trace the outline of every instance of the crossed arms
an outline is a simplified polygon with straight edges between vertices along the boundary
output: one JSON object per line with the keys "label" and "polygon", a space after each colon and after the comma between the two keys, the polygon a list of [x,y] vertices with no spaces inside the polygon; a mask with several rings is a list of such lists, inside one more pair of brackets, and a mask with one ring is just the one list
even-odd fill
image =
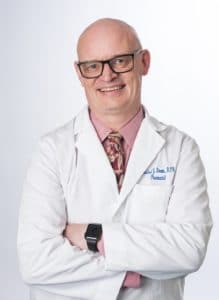
{"label": "crossed arms", "polygon": [[[66,296],[77,297],[79,294],[85,298],[92,299],[101,299],[103,293],[110,292],[112,299],[116,296],[123,283],[127,271],[136,272],[144,276],[156,279],[167,279],[185,275],[198,269],[203,261],[212,224],[208,204],[208,199],[206,193],[206,184],[198,149],[192,140],[187,140],[182,152],[182,157],[178,167],[179,171],[177,175],[175,189],[171,197],[165,222],[158,222],[154,224],[137,225],[133,224],[113,223],[102,224],[103,230],[105,255],[93,253],[87,250],[85,240],[82,239],[85,230],[86,224],[81,226],[73,224],[66,227],[67,221],[65,198],[59,175],[55,142],[48,138],[43,138],[38,150],[34,156],[26,177],[20,213],[18,239],[18,251],[21,271],[24,279],[29,285],[33,284],[50,292]],[[182,216],[184,211],[188,212],[186,217]]]}

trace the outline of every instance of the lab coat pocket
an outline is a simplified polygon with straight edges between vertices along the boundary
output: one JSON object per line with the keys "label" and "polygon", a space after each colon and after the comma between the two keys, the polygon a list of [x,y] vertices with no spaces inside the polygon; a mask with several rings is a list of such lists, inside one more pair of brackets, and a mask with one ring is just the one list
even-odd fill
{"label": "lab coat pocket", "polygon": [[157,222],[161,222],[165,221],[165,218],[167,211],[169,199],[172,191],[173,185],[147,185],[137,184],[134,188],[130,196],[129,200],[127,204],[126,211],[127,222],[131,224],[144,224]]}

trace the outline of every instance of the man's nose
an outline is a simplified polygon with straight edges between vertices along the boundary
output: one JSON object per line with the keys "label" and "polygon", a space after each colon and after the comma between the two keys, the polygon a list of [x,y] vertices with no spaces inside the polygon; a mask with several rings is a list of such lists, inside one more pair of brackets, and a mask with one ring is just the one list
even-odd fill
{"label": "man's nose", "polygon": [[102,75],[100,76],[102,80],[106,81],[110,81],[118,76],[118,74],[113,71],[110,67],[108,63],[104,63]]}

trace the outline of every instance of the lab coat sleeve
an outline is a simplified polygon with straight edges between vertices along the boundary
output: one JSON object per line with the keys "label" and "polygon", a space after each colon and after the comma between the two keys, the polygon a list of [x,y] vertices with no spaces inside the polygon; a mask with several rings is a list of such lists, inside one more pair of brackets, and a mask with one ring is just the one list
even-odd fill
{"label": "lab coat sleeve", "polygon": [[71,245],[67,239],[62,236],[67,222],[65,199],[62,187],[57,160],[56,148],[51,138],[47,137],[43,137],[40,142],[38,148],[31,161],[27,174],[24,186],[19,218],[18,239],[18,253],[20,268],[24,281],[30,285],[33,285],[52,293],[79,299],[100,299],[107,298],[109,294],[115,299],[122,284],[125,274],[124,272],[112,271],[108,271],[104,269],[104,258],[89,251],[83,250]]}
{"label": "lab coat sleeve", "polygon": [[205,172],[199,154],[199,149],[195,142],[190,137],[185,137],[183,142],[173,185],[174,185],[173,191],[168,204],[165,221],[153,222],[143,224],[117,223],[103,224],[103,231],[106,261],[106,269],[113,271],[134,271],[144,276],[156,279],[168,279],[186,275],[199,269],[204,259],[212,225],[212,221],[208,203],[207,186],[205,176]]}

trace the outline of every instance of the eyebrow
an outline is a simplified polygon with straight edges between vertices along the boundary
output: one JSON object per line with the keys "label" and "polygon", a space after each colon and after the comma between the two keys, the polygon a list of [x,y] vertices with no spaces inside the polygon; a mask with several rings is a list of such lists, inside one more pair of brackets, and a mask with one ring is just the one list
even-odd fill
{"label": "eyebrow", "polygon": [[136,52],[142,49],[136,49],[134,50],[133,51],[128,53],[124,53],[112,56],[111,58],[105,60],[95,59],[82,61],[78,61],[75,63],[79,64],[84,63],[99,62],[106,62],[111,60],[117,57],[132,55]]}

